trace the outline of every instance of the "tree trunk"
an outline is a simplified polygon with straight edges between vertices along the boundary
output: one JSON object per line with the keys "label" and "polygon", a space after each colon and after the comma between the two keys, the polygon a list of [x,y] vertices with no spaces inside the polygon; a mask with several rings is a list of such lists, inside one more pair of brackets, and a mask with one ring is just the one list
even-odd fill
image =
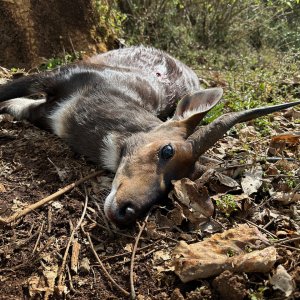
{"label": "tree trunk", "polygon": [[[40,65],[44,58],[51,58],[62,54],[65,52],[72,53],[75,51],[84,51],[89,54],[105,50],[105,37],[99,35],[99,14],[96,9],[94,0],[49,0],[45,1],[37,0],[0,0],[0,65],[7,67],[18,67],[31,68]],[[103,35],[109,35],[108,30]],[[104,1],[107,6],[109,2]]]}

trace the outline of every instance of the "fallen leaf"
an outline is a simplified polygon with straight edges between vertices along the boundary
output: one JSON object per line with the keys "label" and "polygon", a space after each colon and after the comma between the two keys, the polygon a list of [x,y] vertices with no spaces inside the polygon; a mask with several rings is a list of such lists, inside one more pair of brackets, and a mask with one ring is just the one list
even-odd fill
{"label": "fallen leaf", "polygon": [[285,114],[284,112],[284,117],[294,119],[300,119],[300,111],[295,110],[297,109],[291,108],[293,109],[289,109]]}
{"label": "fallen leaf", "polygon": [[51,204],[52,207],[58,210],[59,210],[63,208],[63,204],[61,202],[57,201],[53,201]]}
{"label": "fallen leaf", "polygon": [[89,259],[86,257],[85,257],[81,260],[79,268],[79,272],[83,274],[87,274],[89,273],[91,268]]}
{"label": "fallen leaf", "polygon": [[282,134],[272,137],[271,142],[283,142],[287,143],[296,144],[300,142],[300,135],[290,134]]}
{"label": "fallen leaf", "polygon": [[132,252],[133,247],[132,243],[128,243],[128,245],[127,243],[123,249],[128,252]]}
{"label": "fallen leaf", "polygon": [[285,293],[285,296],[288,297],[292,294],[295,288],[295,284],[292,278],[288,273],[285,268],[281,265],[278,265],[278,266],[273,276],[270,276],[269,280],[271,284],[272,284],[274,289],[278,289]]}
{"label": "fallen leaf", "polygon": [[0,192],[2,193],[6,192],[5,186],[1,183],[0,184]]}
{"label": "fallen leaf", "polygon": [[212,216],[214,211],[214,207],[212,202],[209,197],[206,186],[198,187],[196,183],[187,178],[183,178],[183,179],[173,182],[174,188],[172,192],[169,195],[170,198],[175,201],[177,200],[182,206],[183,213],[186,218],[190,221],[195,224],[202,220],[203,216],[208,217]]}
{"label": "fallen leaf", "polygon": [[47,283],[48,287],[47,292],[50,296],[51,295],[54,293],[55,283],[55,279],[57,278],[58,274],[58,265],[52,265],[50,266],[44,266],[43,275],[45,276]]}
{"label": "fallen leaf", "polygon": [[[157,231],[157,226],[164,227],[166,227],[165,223],[164,221],[162,225],[158,220],[157,222],[153,221],[148,221],[146,225],[145,232],[146,230],[147,236],[148,238],[156,240],[157,239],[161,238],[161,234]],[[132,244],[127,244],[125,248],[124,249],[130,252],[132,252]],[[165,219],[167,217],[163,216],[157,209],[157,213]],[[168,223],[168,225],[167,227],[171,227],[173,225]],[[160,218],[156,216],[157,221],[158,219],[160,220]],[[130,245],[130,247],[126,247],[129,245]],[[160,225],[157,225],[158,224]]]}
{"label": "fallen leaf", "polygon": [[43,299],[49,299],[50,296],[53,295],[55,287],[55,281],[58,275],[58,265],[54,265],[46,266],[48,265],[43,265],[44,270],[43,271],[43,275],[39,276],[35,275],[29,277],[28,282],[29,293],[31,297],[35,297],[38,295],[42,296],[40,295],[44,294]]}
{"label": "fallen leaf", "polygon": [[252,137],[252,138],[257,136],[257,132],[254,127],[255,126],[247,126],[239,130],[239,137],[243,140],[248,140],[248,137]]}
{"label": "fallen leaf", "polygon": [[250,169],[252,170],[245,171],[244,175],[241,181],[241,185],[243,190],[245,194],[250,195],[257,192],[260,187],[262,184],[262,178],[263,172],[261,166],[257,166],[257,167]]}
{"label": "fallen leaf", "polygon": [[174,271],[174,267],[172,264],[171,254],[171,250],[168,248],[167,248],[163,250],[159,250],[153,253],[153,267],[156,271],[157,269],[158,275],[163,272]]}
{"label": "fallen leaf", "polygon": [[288,192],[277,192],[273,194],[272,195],[272,199],[275,201],[279,202],[284,205],[286,205],[300,201],[300,193]]}
{"label": "fallen leaf", "polygon": [[267,239],[261,234],[257,228],[253,228],[245,224],[219,234],[215,234],[204,241],[188,245],[187,243],[180,241],[173,251],[173,264],[175,268],[175,272],[180,278],[184,282],[217,275],[225,270],[229,270],[233,272],[269,272],[273,266],[276,260],[276,248],[271,246],[261,250],[255,250],[259,244],[263,245],[268,243]]}

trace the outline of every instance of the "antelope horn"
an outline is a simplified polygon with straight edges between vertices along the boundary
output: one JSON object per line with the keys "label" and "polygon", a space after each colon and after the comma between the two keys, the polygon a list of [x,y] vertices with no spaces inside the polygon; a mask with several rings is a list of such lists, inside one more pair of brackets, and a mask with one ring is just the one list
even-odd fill
{"label": "antelope horn", "polygon": [[190,142],[192,144],[193,154],[195,159],[199,159],[197,158],[204,153],[211,147],[232,127],[238,123],[245,122],[250,120],[256,118],[278,111],[294,106],[299,105],[300,101],[288,103],[267,107],[257,108],[245,111],[228,113],[221,116],[217,119],[208,125],[201,127],[191,135],[188,137],[187,142]]}

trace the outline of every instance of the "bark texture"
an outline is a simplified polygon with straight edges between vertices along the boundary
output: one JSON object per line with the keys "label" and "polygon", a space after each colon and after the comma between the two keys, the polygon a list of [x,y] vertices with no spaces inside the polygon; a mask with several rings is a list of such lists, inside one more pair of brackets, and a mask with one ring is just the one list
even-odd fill
{"label": "bark texture", "polygon": [[49,0],[45,1],[37,0],[1,0],[0,3],[0,65],[6,67],[20,67],[31,68],[40,64],[44,58],[48,58],[59,55],[65,51],[71,53],[75,50],[78,51],[84,51],[88,54],[103,50],[104,46],[101,42],[98,26],[99,16],[95,8],[93,0]]}

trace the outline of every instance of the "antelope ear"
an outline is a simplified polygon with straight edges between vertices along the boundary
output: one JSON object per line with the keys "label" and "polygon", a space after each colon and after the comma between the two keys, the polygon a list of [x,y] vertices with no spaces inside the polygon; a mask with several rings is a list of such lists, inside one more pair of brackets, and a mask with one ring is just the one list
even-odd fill
{"label": "antelope ear", "polygon": [[220,100],[223,94],[222,88],[212,88],[208,89],[202,90],[185,96],[179,101],[173,119],[183,121],[189,125],[194,127],[198,125],[198,123],[202,120],[209,110],[213,108]]}

